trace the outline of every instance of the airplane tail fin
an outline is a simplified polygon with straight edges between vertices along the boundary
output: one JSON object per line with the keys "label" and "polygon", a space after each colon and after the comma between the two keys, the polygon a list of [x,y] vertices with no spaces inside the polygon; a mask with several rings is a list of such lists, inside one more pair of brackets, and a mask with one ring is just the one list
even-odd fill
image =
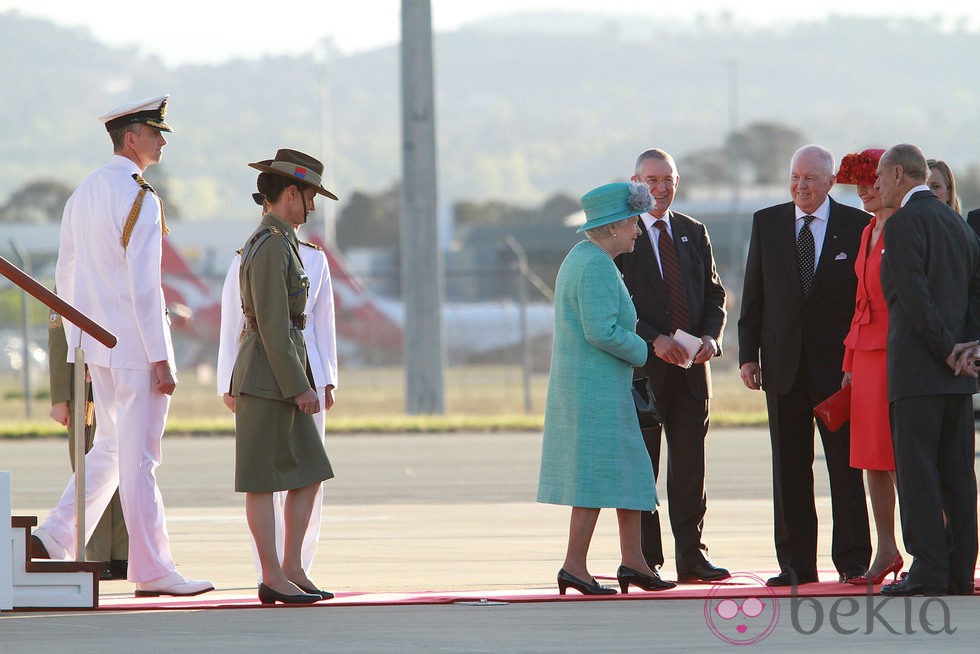
{"label": "airplane tail fin", "polygon": [[213,296],[210,290],[190,268],[166,236],[163,240],[162,261],[162,285],[166,304],[170,315],[172,328],[176,331],[188,332],[194,335],[203,336],[207,335],[216,340],[220,327],[220,301]]}
{"label": "airplane tail fin", "polygon": [[323,250],[326,256],[330,270],[335,302],[336,329],[338,337],[354,342],[364,348],[380,350],[392,353],[402,353],[404,334],[401,325],[386,312],[381,303],[366,290],[350,270],[342,255],[315,235],[309,235],[309,241],[315,244]]}

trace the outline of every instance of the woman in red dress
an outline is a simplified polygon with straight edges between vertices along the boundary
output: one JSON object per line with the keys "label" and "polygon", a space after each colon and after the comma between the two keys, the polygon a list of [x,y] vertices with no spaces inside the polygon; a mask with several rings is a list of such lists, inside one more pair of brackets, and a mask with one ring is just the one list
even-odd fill
{"label": "woman in red dress", "polygon": [[890,430],[887,382],[886,349],[888,325],[888,314],[880,280],[883,241],[881,235],[885,222],[896,210],[883,208],[880,196],[874,187],[876,170],[884,149],[868,149],[858,154],[848,154],[842,160],[835,181],[840,184],[854,184],[866,210],[873,215],[863,234],[855,266],[858,281],[854,314],[849,332],[844,341],[845,347],[842,387],[851,384],[850,435],[850,466],[866,470],[868,488],[878,539],[876,555],[866,574],[847,580],[854,584],[880,584],[890,572],[896,578],[904,563],[898,548],[895,536],[895,464]]}

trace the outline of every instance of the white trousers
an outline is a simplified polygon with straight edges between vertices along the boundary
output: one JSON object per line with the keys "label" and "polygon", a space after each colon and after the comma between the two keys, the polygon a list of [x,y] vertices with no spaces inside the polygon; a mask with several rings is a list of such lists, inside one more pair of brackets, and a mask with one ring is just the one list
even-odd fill
{"label": "white trousers", "polygon": [[[323,486],[321,482],[315,497],[310,518],[303,541],[301,553],[302,565],[308,576],[317,550],[322,516]],[[285,527],[284,518],[284,507],[287,491],[273,492],[273,502],[275,515],[276,537],[276,545],[279,562],[282,563],[284,548]],[[325,409],[313,415],[314,420],[322,441],[325,441]],[[250,533],[255,566],[261,580],[261,567],[255,542]],[[325,406],[325,393],[323,387],[316,389],[321,408]]]}
{"label": "white trousers", "polygon": [[[132,582],[146,582],[166,576],[176,569],[170,551],[162,499],[156,480],[155,472],[161,461],[161,444],[171,397],[156,390],[156,379],[152,370],[117,369],[89,365],[98,428],[94,444],[85,457],[85,539],[90,538],[118,486],[124,518],[129,532],[128,580]],[[58,504],[51,512],[42,527],[60,545],[70,552],[75,552],[75,477],[72,476]]]}

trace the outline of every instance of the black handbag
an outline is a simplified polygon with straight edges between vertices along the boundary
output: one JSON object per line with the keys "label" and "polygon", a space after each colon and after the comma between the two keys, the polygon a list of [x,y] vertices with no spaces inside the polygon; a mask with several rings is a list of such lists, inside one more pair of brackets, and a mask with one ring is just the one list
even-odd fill
{"label": "black handbag", "polygon": [[631,389],[632,395],[641,429],[656,428],[662,426],[662,417],[659,411],[654,394],[652,389],[652,385],[648,377],[633,379]]}

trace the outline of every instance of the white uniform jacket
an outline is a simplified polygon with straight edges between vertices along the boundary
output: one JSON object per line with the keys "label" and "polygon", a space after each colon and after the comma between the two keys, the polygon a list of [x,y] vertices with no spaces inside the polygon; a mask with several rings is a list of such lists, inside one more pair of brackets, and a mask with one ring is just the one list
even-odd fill
{"label": "white uniform jacket", "polygon": [[[320,249],[300,241],[300,256],[303,268],[310,281],[309,293],[306,305],[307,321],[303,334],[306,345],[308,359],[316,388],[321,389],[328,385],[338,387],[337,357],[334,302],[331,278],[326,256]],[[241,256],[237,253],[231,263],[222,288],[221,315],[216,381],[218,395],[228,392],[244,323],[241,305],[239,274]]]}
{"label": "white uniform jacket", "polygon": [[140,187],[132,176],[141,172],[135,163],[124,157],[114,154],[109,161],[82,182],[68,200],[63,215],[56,272],[56,285],[59,296],[115,335],[119,341],[113,349],[107,348],[69,322],[64,321],[68,346],[68,362],[74,362],[74,348],[80,344],[85,351],[87,363],[108,368],[150,369],[153,362],[167,360],[174,368],[174,356],[170,330],[161,283],[162,237],[162,207],[155,193],[147,192],[127,248],[121,242],[123,230]]}

